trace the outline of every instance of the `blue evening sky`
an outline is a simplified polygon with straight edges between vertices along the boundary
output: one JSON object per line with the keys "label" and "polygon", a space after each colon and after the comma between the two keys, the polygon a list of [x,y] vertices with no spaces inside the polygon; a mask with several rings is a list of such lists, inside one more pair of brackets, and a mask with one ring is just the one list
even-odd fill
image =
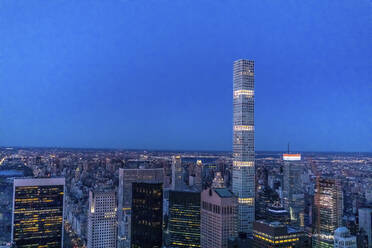
{"label": "blue evening sky", "polygon": [[285,150],[289,140],[294,150],[319,151],[372,151],[372,0],[105,0],[0,0],[0,146],[45,146],[208,150],[232,150],[232,62],[240,58],[256,60],[256,150]]}

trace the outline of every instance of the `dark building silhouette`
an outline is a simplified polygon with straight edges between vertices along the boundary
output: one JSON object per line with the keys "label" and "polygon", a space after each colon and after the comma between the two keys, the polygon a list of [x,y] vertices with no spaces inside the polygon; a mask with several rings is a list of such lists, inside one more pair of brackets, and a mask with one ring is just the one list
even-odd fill
{"label": "dark building silhouette", "polygon": [[278,202],[276,202],[272,205],[267,208],[266,215],[267,220],[272,222],[276,221],[280,222],[284,224],[289,224],[290,222],[290,217],[288,211],[284,209],[284,207],[280,204],[279,200]]}
{"label": "dark building silhouette", "polygon": [[132,183],[132,209],[131,232],[131,248],[158,248],[162,247],[162,225],[163,193],[163,187],[162,183]]}
{"label": "dark building silhouette", "polygon": [[279,195],[273,190],[269,187],[263,187],[263,189],[256,194],[257,199],[256,200],[256,204],[255,208],[256,214],[256,219],[266,219],[268,212],[267,214],[268,209],[271,205],[279,200]]}
{"label": "dark building silhouette", "polygon": [[168,228],[167,247],[200,247],[200,207],[201,197],[199,192],[185,191],[169,191],[169,213]]}

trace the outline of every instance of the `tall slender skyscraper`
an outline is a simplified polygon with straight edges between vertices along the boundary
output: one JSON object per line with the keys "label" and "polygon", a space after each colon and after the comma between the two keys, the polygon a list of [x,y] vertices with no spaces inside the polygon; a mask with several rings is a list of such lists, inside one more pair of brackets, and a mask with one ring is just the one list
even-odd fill
{"label": "tall slender skyscraper", "polygon": [[65,178],[28,178],[26,179],[14,179],[13,204],[12,241],[16,247],[44,247],[63,248],[63,220],[64,194]]}
{"label": "tall slender skyscraper", "polygon": [[254,136],[254,61],[246,60],[238,60],[234,62],[233,79],[233,168],[232,187],[233,191],[238,197],[238,228],[239,232],[252,233],[252,228],[255,217],[255,159]]}

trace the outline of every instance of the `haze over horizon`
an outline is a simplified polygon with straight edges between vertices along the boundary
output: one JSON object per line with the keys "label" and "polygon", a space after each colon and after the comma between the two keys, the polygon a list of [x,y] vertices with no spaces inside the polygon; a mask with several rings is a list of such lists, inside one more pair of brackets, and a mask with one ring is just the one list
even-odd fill
{"label": "haze over horizon", "polygon": [[193,1],[143,0],[70,1],[66,0],[46,1],[22,1],[2,0],[0,4],[0,93],[0,146],[105,148],[173,150],[213,150],[230,151],[232,147],[232,68],[234,60],[242,58],[255,60],[255,109],[256,151],[285,150],[289,141],[294,151],[325,151],[372,152],[372,138],[372,2],[368,0],[326,0],[319,2],[265,0],[235,1],[231,2],[207,0]]}

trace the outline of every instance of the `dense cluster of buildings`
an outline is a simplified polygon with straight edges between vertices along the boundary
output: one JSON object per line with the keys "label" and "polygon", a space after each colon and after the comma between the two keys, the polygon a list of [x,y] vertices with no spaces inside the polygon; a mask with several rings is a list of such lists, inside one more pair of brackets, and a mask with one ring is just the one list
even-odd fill
{"label": "dense cluster of buildings", "polygon": [[0,149],[0,247],[63,247],[82,247],[95,248],[200,247],[204,248],[285,247],[350,247],[372,248],[372,154],[359,154],[293,153],[289,151],[284,153],[255,152],[254,139],[254,61],[239,60],[234,63],[233,78],[233,153],[211,152],[187,152],[57,149],[24,149],[16,148]]}

